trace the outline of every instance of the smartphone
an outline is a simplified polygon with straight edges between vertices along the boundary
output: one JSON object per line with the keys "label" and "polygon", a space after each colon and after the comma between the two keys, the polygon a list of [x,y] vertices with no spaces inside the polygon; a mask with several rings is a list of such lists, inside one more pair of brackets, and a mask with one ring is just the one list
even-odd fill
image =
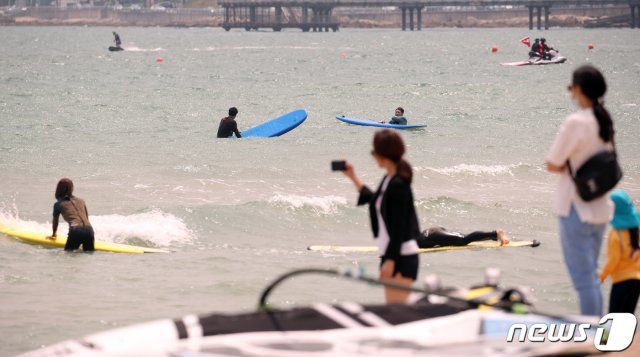
{"label": "smartphone", "polygon": [[346,169],[346,161],[342,160],[336,160],[331,162],[331,167],[332,171],[345,171]]}

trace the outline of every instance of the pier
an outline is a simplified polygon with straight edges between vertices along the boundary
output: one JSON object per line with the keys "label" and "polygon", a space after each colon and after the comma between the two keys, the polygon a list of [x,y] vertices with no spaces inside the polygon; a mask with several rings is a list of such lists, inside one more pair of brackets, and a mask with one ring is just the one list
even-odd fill
{"label": "pier", "polygon": [[529,29],[534,29],[534,21],[538,30],[548,30],[550,25],[549,17],[553,6],[580,6],[602,7],[612,5],[629,5],[630,11],[630,28],[640,27],[640,0],[412,0],[254,0],[223,0],[218,4],[224,8],[224,20],[221,26],[228,31],[233,28],[243,28],[248,31],[263,28],[270,28],[277,32],[285,28],[298,28],[305,32],[310,31],[319,32],[338,31],[340,24],[332,15],[333,11],[336,7],[388,7],[395,7],[401,12],[402,20],[402,30],[421,31],[423,26],[423,13],[435,8],[485,8],[514,7],[527,8],[529,13]]}

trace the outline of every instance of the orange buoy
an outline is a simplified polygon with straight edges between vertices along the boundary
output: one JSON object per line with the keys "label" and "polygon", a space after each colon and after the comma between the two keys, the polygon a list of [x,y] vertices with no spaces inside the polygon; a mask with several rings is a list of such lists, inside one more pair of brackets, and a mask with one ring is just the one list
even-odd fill
{"label": "orange buoy", "polygon": [[590,49],[590,50],[595,48],[595,46],[591,43],[588,44],[588,49]]}
{"label": "orange buoy", "polygon": [[498,47],[496,45],[492,45],[491,48],[491,52],[495,53],[496,52],[498,51]]}
{"label": "orange buoy", "polygon": [[162,62],[165,60],[161,57],[157,57],[156,60],[156,62]]}

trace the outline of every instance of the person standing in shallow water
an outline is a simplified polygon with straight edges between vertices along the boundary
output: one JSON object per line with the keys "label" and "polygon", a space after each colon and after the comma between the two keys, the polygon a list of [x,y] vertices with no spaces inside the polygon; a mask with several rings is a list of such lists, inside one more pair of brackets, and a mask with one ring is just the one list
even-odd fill
{"label": "person standing in shallow water", "polygon": [[603,75],[594,67],[585,64],[574,71],[571,85],[568,88],[579,109],[564,120],[549,151],[546,161],[548,171],[560,175],[554,199],[553,209],[559,220],[560,237],[565,264],[579,297],[581,314],[603,316],[603,303],[597,265],[606,225],[613,213],[613,206],[607,194],[588,202],[582,200],[567,169],[568,162],[575,171],[593,155],[605,150],[613,150],[614,130],[612,120],[602,101],[607,88]]}
{"label": "person standing in shallow water", "polygon": [[63,178],[58,182],[55,194],[56,201],[53,207],[52,235],[46,238],[53,240],[57,239],[56,238],[60,214],[69,225],[68,237],[65,247],[65,251],[72,251],[77,249],[82,245],[83,251],[94,251],[94,232],[88,218],[89,214],[84,200],[80,198],[73,196],[73,182],[67,178]]}
{"label": "person standing in shallow water", "polygon": [[218,130],[217,134],[217,138],[227,138],[231,137],[235,132],[236,138],[241,138],[241,133],[239,132],[236,120],[235,120],[239,110],[235,107],[231,107],[228,112],[228,116],[221,119]]}
{"label": "person standing in shallow water", "polygon": [[[349,162],[345,163],[344,175],[350,179],[359,193],[358,205],[368,204],[372,229],[374,236],[378,241],[379,254],[381,259],[380,266],[380,280],[386,281],[410,287],[417,278],[419,263],[418,254],[419,250],[416,238],[420,233],[411,186],[412,178],[412,168],[403,158],[405,147],[400,135],[390,130],[377,131],[374,137],[372,155],[379,167],[385,170],[386,174],[376,192],[372,192],[360,179],[356,174],[353,167]],[[386,303],[405,303],[409,296],[409,291],[385,287]]]}
{"label": "person standing in shallow water", "polygon": [[114,41],[116,45],[116,47],[121,47],[121,40],[119,36],[116,32],[113,32],[114,37]]}

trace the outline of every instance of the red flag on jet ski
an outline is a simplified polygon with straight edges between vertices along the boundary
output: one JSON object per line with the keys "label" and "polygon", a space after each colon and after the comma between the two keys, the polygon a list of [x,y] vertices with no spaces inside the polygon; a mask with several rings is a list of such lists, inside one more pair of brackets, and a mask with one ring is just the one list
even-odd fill
{"label": "red flag on jet ski", "polygon": [[530,47],[530,37],[528,36],[523,38],[519,41],[528,47]]}

